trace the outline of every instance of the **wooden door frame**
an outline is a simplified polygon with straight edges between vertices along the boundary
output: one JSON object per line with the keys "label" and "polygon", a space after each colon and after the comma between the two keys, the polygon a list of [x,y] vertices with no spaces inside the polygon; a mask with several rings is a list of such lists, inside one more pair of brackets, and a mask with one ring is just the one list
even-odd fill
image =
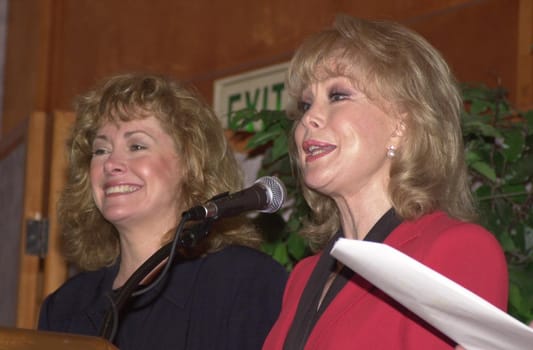
{"label": "wooden door frame", "polygon": [[[59,195],[65,183],[66,156],[65,147],[67,138],[70,134],[70,129],[74,119],[73,112],[53,112],[52,119],[43,112],[35,112],[29,118],[26,136],[26,151],[23,210],[20,240],[20,252],[16,327],[32,329],[37,327],[38,316],[40,307],[45,297],[54,291],[65,282],[68,276],[68,266],[62,255],[60,232],[56,214]],[[31,255],[27,253],[26,247],[27,239],[27,220],[48,219],[48,238],[47,253],[43,256]]]}
{"label": "wooden door frame", "polygon": [[18,293],[16,326],[20,328],[35,328],[42,296],[42,264],[40,256],[26,254],[27,232],[27,225],[28,220],[40,219],[46,216],[45,195],[47,173],[46,169],[47,117],[44,112],[35,112],[29,118],[26,135],[26,147],[23,210],[21,227],[20,242]]}

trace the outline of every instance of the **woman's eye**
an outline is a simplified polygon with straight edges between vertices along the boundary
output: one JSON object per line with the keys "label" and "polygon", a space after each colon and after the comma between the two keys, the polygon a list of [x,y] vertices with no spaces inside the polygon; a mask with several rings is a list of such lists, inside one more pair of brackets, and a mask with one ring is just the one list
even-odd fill
{"label": "woman's eye", "polygon": [[311,104],[307,102],[301,101],[299,101],[298,104],[298,110],[302,113],[304,113],[310,109]]}
{"label": "woman's eye", "polygon": [[106,149],[100,148],[96,149],[95,148],[92,152],[92,155],[95,156],[103,155],[107,153],[108,153]]}
{"label": "woman's eye", "polygon": [[146,149],[146,147],[142,145],[138,144],[134,144],[130,146],[130,150],[133,151],[138,151]]}
{"label": "woman's eye", "polygon": [[340,92],[331,92],[329,98],[330,96],[330,100],[336,102],[334,101],[338,101],[345,100],[347,97],[348,99],[348,94]]}

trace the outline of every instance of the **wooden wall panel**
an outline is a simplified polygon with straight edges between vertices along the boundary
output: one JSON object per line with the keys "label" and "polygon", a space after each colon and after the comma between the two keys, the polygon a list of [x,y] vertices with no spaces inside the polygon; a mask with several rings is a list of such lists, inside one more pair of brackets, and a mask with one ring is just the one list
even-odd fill
{"label": "wooden wall panel", "polygon": [[[417,30],[443,52],[461,81],[479,81],[494,85],[498,79],[511,91],[511,97],[516,97],[517,72],[519,5],[532,0],[429,0],[423,1],[401,0],[344,0],[340,1],[304,0],[243,0],[219,1],[200,0],[192,1],[160,0],[156,1],[132,0],[125,3],[121,0],[19,0],[10,2],[10,18],[6,67],[6,94],[4,110],[4,134],[34,110],[70,110],[75,96],[106,76],[125,71],[136,70],[160,72],[194,83],[209,101],[212,97],[212,84],[215,79],[288,60],[296,46],[309,34],[331,23],[335,14],[341,12],[368,18],[384,18],[397,20]],[[522,99],[533,99],[531,93]]]}
{"label": "wooden wall panel", "polygon": [[519,9],[519,13],[517,33],[517,38],[518,46],[517,53],[516,76],[517,82],[516,101],[519,106],[526,107],[529,109],[533,109],[533,0],[520,0]]}
{"label": "wooden wall panel", "polygon": [[469,4],[445,10],[438,14],[410,20],[408,24],[414,29],[424,35],[435,47],[441,51],[461,82],[483,82],[491,86],[496,86],[500,84],[509,90],[511,97],[516,98],[516,67],[518,8],[518,1],[496,0],[492,1],[473,1]]}
{"label": "wooden wall panel", "polygon": [[32,113],[27,128],[24,182],[23,214],[21,219],[19,265],[18,293],[16,326],[23,328],[36,328],[39,309],[42,299],[42,270],[39,256],[26,254],[26,221],[31,220],[45,218],[48,214],[45,202],[47,191],[47,171],[46,152],[47,148],[46,131],[47,119],[45,113]]}
{"label": "wooden wall panel", "polygon": [[64,0],[54,17],[63,19],[54,36],[57,43],[54,55],[52,92],[51,101],[59,109],[69,109],[73,96],[89,87],[97,80],[107,75],[130,70],[146,70],[160,72],[193,82],[210,101],[212,94],[213,79],[288,60],[293,50],[305,36],[331,23],[336,13],[342,12],[364,17],[396,19],[419,31],[444,52],[461,80],[481,80],[491,84],[498,75],[513,90],[516,40],[517,1],[500,0],[470,1],[344,1],[340,2],[271,0],[216,2],[201,0],[193,2],[171,1],[156,1],[147,6],[144,0],[129,1],[127,8],[121,0],[101,2],[89,0]]}
{"label": "wooden wall panel", "polygon": [[65,147],[74,121],[74,114],[69,112],[62,112],[56,111],[53,115],[52,137],[51,144],[50,176],[48,201],[49,223],[48,251],[44,261],[43,286],[43,296],[46,296],[56,290],[68,278],[68,267],[63,256],[59,225],[57,216],[53,214],[57,213],[57,203],[66,180],[67,159]]}
{"label": "wooden wall panel", "polygon": [[49,72],[50,36],[50,26],[52,5],[55,0],[17,0],[8,2],[8,18],[5,63],[2,126],[2,136],[9,134],[26,121],[34,111],[43,111],[47,109],[47,99],[49,95],[49,88],[47,79]]}

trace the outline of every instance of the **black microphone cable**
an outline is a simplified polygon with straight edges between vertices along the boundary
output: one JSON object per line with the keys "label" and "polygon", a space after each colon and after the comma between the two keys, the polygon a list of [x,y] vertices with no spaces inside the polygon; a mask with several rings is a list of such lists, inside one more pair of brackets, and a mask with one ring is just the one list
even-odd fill
{"label": "black microphone cable", "polygon": [[[120,312],[128,300],[132,297],[136,297],[146,293],[156,287],[166,276],[174,260],[178,253],[177,247],[189,247],[194,245],[198,240],[207,235],[212,224],[212,220],[205,221],[195,229],[191,230],[188,235],[183,235],[185,223],[191,218],[187,213],[183,213],[182,218],[177,228],[173,240],[162,247],[149,258],[133,273],[120,290],[116,296],[106,295],[111,304],[111,308],[106,314],[100,331],[100,335],[111,342],[113,342],[118,330]],[[145,287],[141,289],[137,290],[139,284],[147,275],[167,257],[168,259],[164,268],[155,280]]]}
{"label": "black microphone cable", "polygon": [[[175,232],[173,240],[158,250],[138,268],[126,282],[115,297],[106,294],[111,303],[111,308],[106,314],[99,334],[112,343],[118,331],[120,312],[131,297],[136,297],[146,293],[161,283],[168,273],[178,252],[178,246],[186,248],[191,247],[199,240],[208,234],[213,222],[221,217],[218,214],[218,205],[226,211],[225,216],[230,216],[238,214],[243,211],[254,210],[270,213],[279,210],[284,201],[286,194],[286,190],[282,182],[275,177],[266,176],[257,180],[252,188],[246,189],[234,194],[223,193],[213,197],[208,203],[216,209],[214,214],[208,211],[207,207],[201,206],[195,207],[183,213],[181,220]],[[168,256],[168,259],[163,269],[158,275],[155,280],[142,289],[137,290],[142,280]],[[188,232],[188,235],[183,235],[185,225],[188,220],[201,220],[200,224]],[[248,208],[249,202],[253,205]],[[261,189],[253,187],[258,185]]]}
{"label": "black microphone cable", "polygon": [[168,257],[173,242],[171,242],[161,248],[147,260],[133,273],[120,290],[114,297],[110,293],[105,296],[110,300],[111,308],[106,314],[104,321],[100,330],[100,335],[112,343],[118,329],[120,311],[126,303],[140,283],[146,276],[151,271],[166,258]]}

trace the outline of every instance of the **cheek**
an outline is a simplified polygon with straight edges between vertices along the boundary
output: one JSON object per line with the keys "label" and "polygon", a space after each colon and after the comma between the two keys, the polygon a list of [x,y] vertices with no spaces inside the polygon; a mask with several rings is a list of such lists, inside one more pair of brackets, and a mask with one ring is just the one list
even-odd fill
{"label": "cheek", "polygon": [[176,159],[172,158],[165,158],[160,159],[155,163],[151,166],[145,167],[144,170],[145,174],[152,177],[156,177],[160,178],[161,182],[173,188],[176,184],[180,183],[181,179],[179,163]]}
{"label": "cheek", "polygon": [[94,198],[96,199],[96,195],[98,192],[98,185],[102,176],[103,172],[102,167],[97,161],[91,160],[91,162],[89,166],[89,177],[90,187]]}
{"label": "cheek", "polygon": [[299,123],[294,130],[294,134],[293,134],[295,146],[299,156],[302,153],[301,146],[304,139],[305,133],[304,127]]}
{"label": "cheek", "polygon": [[369,114],[369,118],[361,118],[356,125],[353,125],[355,131],[359,136],[364,146],[368,152],[383,154],[386,152],[386,149],[390,142],[390,138],[393,133],[392,120],[386,115],[380,112],[374,112],[373,114]]}
{"label": "cheek", "polygon": [[91,182],[93,182],[92,180],[94,180],[98,175],[98,171],[96,171],[100,168],[97,163],[99,163],[93,159],[92,159],[89,165],[89,176],[91,180]]}
{"label": "cheek", "polygon": [[102,170],[102,166],[91,160],[91,164],[89,166],[89,185],[91,189],[91,193],[94,201],[97,207],[101,210],[102,204],[101,206],[102,201],[103,193],[101,189],[98,185],[101,180],[103,172]]}

